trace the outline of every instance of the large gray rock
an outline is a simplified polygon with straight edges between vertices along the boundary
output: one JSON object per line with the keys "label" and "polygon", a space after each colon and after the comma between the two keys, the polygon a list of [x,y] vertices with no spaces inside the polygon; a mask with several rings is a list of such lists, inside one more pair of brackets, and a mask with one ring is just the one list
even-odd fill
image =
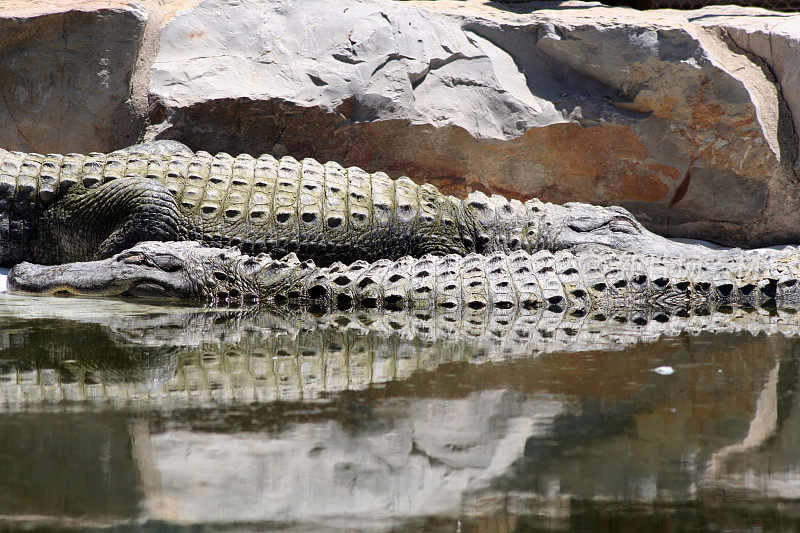
{"label": "large gray rock", "polygon": [[43,4],[15,5],[14,1],[0,9],[0,144],[3,148],[38,152],[105,151],[135,143],[143,127],[144,113],[137,111],[131,101],[133,78],[148,14],[141,5],[116,2],[93,2],[66,8]]}
{"label": "large gray rock", "polygon": [[603,6],[536,3],[513,6],[487,5],[479,0],[430,2],[274,0],[207,0],[179,14],[164,28],[150,86],[154,125],[149,135],[180,140],[195,149],[317,157],[432,182],[458,194],[474,188],[559,202],[575,200],[627,206],[651,228],[669,235],[704,238],[727,244],[752,245],[800,240],[800,189],[792,168],[798,146],[785,95],[756,58],[741,51],[724,33],[690,22],[682,12],[663,10],[651,13]]}
{"label": "large gray rock", "polygon": [[[758,8],[726,5],[722,6],[711,6],[687,13],[687,18],[697,24],[710,30],[724,31],[730,43],[745,53],[750,54],[756,62],[760,59],[768,71],[766,76],[771,77],[778,83],[782,96],[790,110],[795,132],[800,131],[800,16],[792,14],[773,12]],[[797,172],[799,164],[796,160],[795,167]]]}

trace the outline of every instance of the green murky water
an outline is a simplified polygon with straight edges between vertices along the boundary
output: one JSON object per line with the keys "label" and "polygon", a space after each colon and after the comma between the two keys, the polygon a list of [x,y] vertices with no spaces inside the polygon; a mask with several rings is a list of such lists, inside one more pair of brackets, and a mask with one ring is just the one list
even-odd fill
{"label": "green murky water", "polygon": [[458,317],[453,320],[375,315],[321,317],[240,310],[145,306],[113,301],[0,296],[0,529],[39,526],[147,528],[157,530],[197,526],[250,529],[407,531],[649,530],[788,531],[800,529],[800,348],[791,317],[777,326],[774,317],[757,317],[767,324],[750,332],[726,325],[730,315],[708,328],[709,319],[605,321],[538,316],[535,320]]}

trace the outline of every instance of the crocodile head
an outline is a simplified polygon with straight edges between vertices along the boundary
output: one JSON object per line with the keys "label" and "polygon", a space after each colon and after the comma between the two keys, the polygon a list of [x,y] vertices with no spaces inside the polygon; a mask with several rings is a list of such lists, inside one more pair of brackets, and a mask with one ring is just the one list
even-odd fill
{"label": "crocodile head", "polygon": [[675,242],[660,236],[648,230],[627,210],[619,206],[605,207],[579,203],[566,203],[561,206],[548,204],[548,210],[539,227],[540,248],[555,250],[569,249],[576,252],[586,250],[607,249],[665,256],[665,257],[692,256],[709,253],[710,249],[700,246]]}
{"label": "crocodile head", "polygon": [[236,248],[224,249],[205,247],[196,242],[143,242],[108,259],[48,266],[21,263],[13,267],[9,273],[8,284],[9,291],[32,294],[70,294],[86,296],[123,296],[153,298],[254,301],[269,297],[278,289],[299,281],[308,264],[299,262],[293,254],[281,260],[275,260],[265,254],[255,257],[244,255]]}

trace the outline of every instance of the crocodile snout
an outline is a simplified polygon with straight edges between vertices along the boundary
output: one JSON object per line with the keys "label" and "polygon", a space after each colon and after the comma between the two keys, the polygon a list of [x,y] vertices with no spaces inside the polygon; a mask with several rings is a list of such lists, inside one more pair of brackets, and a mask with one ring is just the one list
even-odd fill
{"label": "crocodile snout", "polygon": [[[8,291],[31,294],[56,294],[60,293],[83,294],[91,294],[106,293],[112,284],[97,269],[92,263],[77,263],[49,266],[26,263],[21,263],[14,266],[10,271],[8,277]],[[119,285],[118,281],[112,285]]]}

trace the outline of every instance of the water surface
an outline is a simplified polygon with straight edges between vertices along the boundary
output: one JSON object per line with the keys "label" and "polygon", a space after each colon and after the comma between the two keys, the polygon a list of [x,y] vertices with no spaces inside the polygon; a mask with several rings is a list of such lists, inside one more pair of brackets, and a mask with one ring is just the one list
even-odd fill
{"label": "water surface", "polygon": [[544,316],[503,319],[474,316],[432,322],[425,317],[342,315],[323,317],[247,310],[140,305],[127,302],[0,295],[0,525],[170,528],[231,525],[248,529],[407,531],[648,530],[795,530],[800,528],[800,410],[797,327],[794,317],[730,316],[620,321]]}

